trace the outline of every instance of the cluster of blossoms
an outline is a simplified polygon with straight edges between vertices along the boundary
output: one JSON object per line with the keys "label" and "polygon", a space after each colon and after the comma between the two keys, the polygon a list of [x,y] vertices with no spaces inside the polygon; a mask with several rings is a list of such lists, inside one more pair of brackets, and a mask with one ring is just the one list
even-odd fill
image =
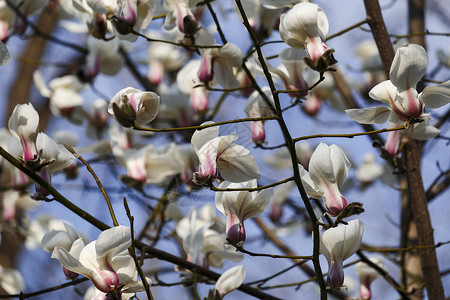
{"label": "cluster of blossoms", "polygon": [[[340,190],[349,175],[350,161],[340,146],[321,143],[314,150],[300,143],[296,145],[298,166],[293,166],[294,159],[285,147],[266,162],[278,169],[298,167],[300,176],[295,184],[292,180],[277,186],[272,193],[270,188],[260,186],[257,180],[264,176],[258,165],[258,160],[247,147],[240,145],[237,132],[224,134],[225,128],[211,121],[217,112],[210,108],[210,90],[222,88],[226,94],[239,90],[246,100],[242,110],[249,118],[262,118],[251,122],[251,138],[255,145],[263,149],[266,138],[265,120],[278,118],[274,91],[267,85],[256,90],[251,76],[271,74],[277,86],[282,86],[295,105],[303,98],[302,111],[316,117],[323,102],[328,100],[337,111],[343,111],[343,100],[336,93],[335,81],[324,73],[334,71],[334,51],[325,44],[329,28],[328,19],[323,9],[313,3],[288,0],[279,1],[263,0],[243,1],[249,22],[259,37],[267,37],[278,26],[280,37],[289,46],[278,54],[279,65],[275,66],[255,54],[245,56],[238,45],[224,40],[222,45],[214,38],[215,30],[202,24],[203,9],[210,1],[190,0],[72,0],[61,0],[54,3],[66,18],[61,24],[67,31],[86,34],[84,59],[76,73],[54,78],[46,82],[45,74],[36,71],[33,77],[35,88],[48,100],[51,114],[77,125],[86,124],[86,136],[99,142],[88,149],[99,155],[109,154],[127,171],[119,177],[121,182],[146,196],[144,189],[151,184],[167,187],[166,201],[174,183],[180,183],[182,193],[204,188],[215,190],[215,207],[226,217],[226,221],[216,216],[213,205],[205,205],[202,209],[192,208],[185,218],[173,203],[167,204],[161,216],[163,226],[166,218],[176,222],[174,233],[188,261],[204,268],[222,268],[224,260],[239,261],[244,257],[235,251],[235,246],[242,247],[247,238],[244,221],[262,214],[270,202],[272,222],[281,222],[283,206],[295,185],[302,186],[309,198],[322,199],[327,215],[336,223],[320,227],[320,252],[327,260],[329,267],[327,285],[333,290],[344,286],[344,262],[361,247],[364,225],[359,219],[347,221],[342,220],[364,210],[349,211],[357,202],[350,203]],[[128,248],[132,246],[131,228],[119,226],[103,231],[96,240],[87,244],[71,225],[65,224],[48,228],[27,242],[36,244],[36,240],[60,262],[67,280],[82,274],[94,284],[85,295],[86,299],[130,299],[145,288],[138,278],[137,268]],[[428,68],[428,56],[421,46],[410,44],[398,47],[391,67],[389,79],[379,83],[381,77],[371,74],[369,96],[386,104],[382,107],[345,110],[352,120],[365,124],[388,122],[394,127],[407,123],[414,138],[422,140],[437,136],[441,131],[429,125],[430,117],[424,108],[438,108],[450,102],[450,81],[427,87],[419,94],[416,86]],[[9,131],[0,132],[0,146],[19,159],[28,170],[35,172],[50,184],[53,173],[64,170],[68,176],[75,169],[73,156],[62,144],[76,146],[76,138],[49,136],[39,131],[39,115],[31,103],[16,105],[8,123]],[[148,92],[131,87],[122,88],[110,99],[97,99],[88,104],[80,94],[101,74],[115,75],[123,68],[130,45],[126,43],[148,35],[148,41],[159,41],[148,48],[148,81],[154,89]],[[52,1],[8,0],[8,5],[0,0],[0,66],[9,62],[10,54],[4,43],[10,35],[24,33],[27,26],[26,17],[38,13]],[[18,223],[21,212],[37,205],[22,189],[31,182],[22,172],[1,161],[1,183],[14,189],[2,193],[2,222],[9,225]],[[243,284],[246,269],[236,265],[224,272],[210,291],[207,299],[220,299]],[[157,131],[161,124],[186,127],[177,131],[198,128],[191,134],[173,134],[165,146],[157,146],[158,140],[132,130]],[[0,286],[9,293],[17,293],[24,289],[23,280],[15,270],[0,269]],[[383,169],[369,156],[355,174],[362,184],[369,184],[383,173]],[[368,264],[358,264],[356,270],[361,280],[360,299],[371,299],[370,283],[379,276]],[[363,60],[363,71],[379,71],[378,54],[361,47],[358,52]],[[396,131],[389,134],[385,147],[390,154],[398,155],[401,133]],[[165,15],[162,32],[145,31],[154,17]],[[49,191],[36,184],[37,199],[48,199]],[[177,268],[184,278],[192,279],[190,270]],[[372,260],[380,269],[384,268],[379,260]],[[13,279],[17,285],[8,285]],[[40,227],[33,223],[34,230]]]}

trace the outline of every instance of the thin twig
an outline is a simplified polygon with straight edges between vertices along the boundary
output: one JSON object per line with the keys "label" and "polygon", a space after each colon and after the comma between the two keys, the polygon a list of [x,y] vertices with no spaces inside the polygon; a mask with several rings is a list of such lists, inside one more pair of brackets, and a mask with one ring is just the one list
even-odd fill
{"label": "thin twig", "polygon": [[98,177],[87,161],[82,158],[73,148],[68,145],[64,145],[66,149],[70,152],[83,163],[94,178],[96,182],[97,185],[101,191],[104,197],[108,207],[109,211],[110,214],[113,221],[114,226],[119,226],[119,224],[117,220],[110,200],[105,189],[102,184]]}

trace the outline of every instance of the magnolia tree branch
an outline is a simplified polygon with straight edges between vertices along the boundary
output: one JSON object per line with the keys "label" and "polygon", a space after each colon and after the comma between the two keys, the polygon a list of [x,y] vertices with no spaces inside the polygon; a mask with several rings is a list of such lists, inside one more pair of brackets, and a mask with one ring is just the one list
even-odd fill
{"label": "magnolia tree branch", "polygon": [[[403,153],[407,178],[409,198],[411,202],[412,214],[417,227],[418,233],[419,245],[434,245],[433,232],[424,189],[420,169],[420,156],[415,142],[410,136],[405,143]],[[389,77],[389,72],[394,53],[381,13],[378,0],[364,0],[365,5],[370,27],[378,48],[384,67],[385,72]],[[444,294],[437,261],[436,253],[434,248],[427,248],[420,250],[420,260],[428,295],[432,299],[444,299]]]}

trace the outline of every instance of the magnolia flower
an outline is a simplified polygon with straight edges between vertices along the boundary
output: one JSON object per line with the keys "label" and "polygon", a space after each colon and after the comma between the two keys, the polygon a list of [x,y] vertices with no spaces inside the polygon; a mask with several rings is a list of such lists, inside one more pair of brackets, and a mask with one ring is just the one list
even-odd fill
{"label": "magnolia flower", "polygon": [[312,68],[322,72],[326,70],[328,67],[336,62],[332,56],[333,50],[328,48],[324,41],[328,33],[328,20],[323,10],[316,4],[304,2],[296,4],[291,10],[281,16],[279,29],[281,38],[291,47],[298,49],[306,49],[309,59],[304,61]]}
{"label": "magnolia flower", "polygon": [[19,139],[22,144],[23,148],[23,160],[26,164],[29,160],[34,163],[39,161],[39,156],[38,151],[36,145],[36,141],[38,133],[39,120],[39,116],[37,112],[31,103],[26,104],[20,104],[16,105],[10,118],[8,122],[8,127],[12,135]]}
{"label": "magnolia flower", "polygon": [[320,236],[320,251],[327,259],[329,267],[327,282],[330,287],[341,287],[344,281],[343,262],[344,261],[351,256],[359,249],[362,239],[364,229],[364,225],[360,220],[356,219],[348,222],[348,225],[340,224],[336,227],[327,229]]}
{"label": "magnolia flower", "polygon": [[[191,139],[191,143],[198,158],[200,163],[198,172],[194,173],[194,180],[200,184],[204,183],[210,179],[215,180],[220,175],[226,180],[233,182],[241,182],[260,178],[260,172],[255,160],[254,156],[250,155],[248,150],[242,146],[233,143],[238,137],[235,132],[225,136],[218,136],[219,130],[218,125],[200,130],[196,130]],[[202,125],[211,124],[214,122],[206,122]]]}
{"label": "magnolia flower", "polygon": [[68,75],[56,78],[49,82],[49,86],[48,88],[40,71],[35,71],[33,75],[33,80],[36,88],[43,97],[50,98],[50,102],[49,104],[52,114],[58,117],[63,117],[75,124],[81,124],[85,117],[85,113],[83,107],[83,98],[79,93],[84,89],[84,85],[75,75]]}
{"label": "magnolia flower", "polygon": [[221,230],[223,227],[219,226],[222,224],[214,220],[215,216],[210,206],[206,206],[198,214],[196,209],[191,210],[188,217],[184,218],[178,222],[176,229],[177,234],[183,241],[183,247],[187,253],[187,260],[204,267],[222,267],[222,264],[225,259],[236,261],[242,260],[242,255],[232,250],[232,245],[224,245],[224,235],[215,229]]}
{"label": "magnolia flower", "polygon": [[[176,46],[168,43],[154,43],[149,46],[148,51],[148,61],[149,69],[148,78],[154,85],[159,85],[162,81],[166,73],[167,72],[180,70],[187,57],[185,53]],[[174,29],[170,31],[164,31],[161,33],[158,31],[152,31],[148,34],[155,39],[162,39],[176,42],[177,41],[182,39],[183,35],[178,30]]]}
{"label": "magnolia flower", "polygon": [[105,134],[108,127],[108,121],[109,117],[108,110],[108,101],[102,99],[98,99],[90,104],[86,112],[88,121],[86,132],[87,137],[94,139],[100,139]]}
{"label": "magnolia flower", "polygon": [[[37,14],[43,11],[46,7],[50,0],[11,0],[9,5],[16,7],[24,17],[26,17]],[[27,28],[28,24],[21,16],[16,15],[14,22],[14,32],[19,34],[23,34]]]}
{"label": "magnolia flower", "polygon": [[[227,43],[219,48],[200,48],[200,52],[202,56],[200,67],[198,71],[198,77],[200,81],[207,83],[211,82],[214,78],[224,89],[231,89],[239,87],[239,83],[234,74],[233,67],[239,67],[242,65],[243,55],[239,47],[231,43]],[[213,36],[205,30],[200,30],[196,40],[198,45],[218,45]]]}
{"label": "magnolia flower", "polygon": [[[360,290],[359,288],[360,295],[360,299],[364,300],[368,300],[372,298],[370,287],[371,283],[376,279],[381,277],[377,270],[376,270],[367,264],[363,262],[357,262],[355,269],[357,274],[360,280]],[[379,257],[372,257],[368,259],[382,269],[386,271],[386,269],[384,266],[384,259]]]}
{"label": "magnolia flower", "polygon": [[368,94],[372,99],[382,101],[390,107],[383,106],[364,109],[349,109],[345,111],[353,121],[363,124],[383,123],[388,120],[394,124],[398,124],[402,121],[409,121],[414,118],[421,119],[427,118],[424,114],[424,109],[425,105],[430,108],[437,108],[450,103],[450,80],[438,85],[428,86],[420,94],[416,90],[417,82],[425,75],[428,64],[428,58],[425,49],[421,46],[413,44],[410,44],[399,47],[397,50],[392,63],[389,76],[390,80],[383,81],[374,87]]}
{"label": "magnolia flower", "polygon": [[9,268],[4,268],[0,265],[0,287],[8,294],[18,294],[23,291],[24,291],[25,287],[24,280],[20,272],[15,269]]}
{"label": "magnolia flower", "polygon": [[[327,103],[336,111],[340,112],[344,112],[346,107],[341,95],[337,92],[336,85],[332,76],[325,74],[322,82],[313,89],[311,91],[306,97],[306,100],[301,107],[304,112],[309,115],[314,117],[318,114],[321,108],[323,103]],[[307,72],[306,79],[307,83],[311,85],[315,84],[319,79],[319,73],[310,71],[312,72]]]}
{"label": "magnolia flower", "polygon": [[98,73],[102,73],[108,75],[115,75],[122,69],[123,63],[121,56],[117,54],[121,46],[121,43],[119,39],[114,39],[106,41],[102,39],[99,39],[89,35],[86,40],[86,44],[88,52],[86,56],[86,63],[83,68],[83,75],[87,77],[87,79],[91,79],[98,75]]}
{"label": "magnolia flower", "polygon": [[369,184],[376,180],[379,177],[384,173],[384,169],[382,165],[377,163],[376,162],[376,156],[372,152],[364,155],[362,164],[356,169],[356,176],[361,183],[364,184]]}
{"label": "magnolia flower", "polygon": [[309,162],[309,173],[300,165],[300,172],[304,187],[309,196],[315,198],[323,198],[324,203],[327,210],[332,216],[337,216],[348,203],[346,199],[341,194],[339,189],[341,187],[348,175],[348,171],[351,165],[343,150],[335,144],[329,146],[323,143],[320,143],[313,153]]}
{"label": "magnolia flower", "polygon": [[238,288],[243,282],[245,278],[246,272],[242,265],[240,265],[231,268],[224,272],[219,278],[216,283],[214,287],[214,293],[218,293],[220,295],[220,299],[224,297],[224,296]]}
{"label": "magnolia flower", "polygon": [[65,249],[59,246],[55,247],[53,251],[52,258],[57,258],[65,268],[73,272],[84,275],[89,278],[97,289],[104,293],[108,294],[113,293],[120,298],[122,293],[139,286],[137,271],[133,259],[128,253],[127,249],[131,244],[131,232],[129,228],[124,226],[119,226],[103,231],[99,236],[97,240],[90,243],[81,249],[78,256],[74,256]]}
{"label": "magnolia flower", "polygon": [[[279,7],[264,5],[264,1],[256,0],[245,0],[240,2],[245,12],[246,12],[247,18],[251,26],[254,30],[256,34],[260,39],[264,39],[270,36],[274,27],[275,27],[280,15],[283,11],[283,8]],[[242,18],[237,5],[235,5],[236,13],[240,20]],[[277,0],[276,2],[281,2]]]}
{"label": "magnolia flower", "polygon": [[193,110],[197,112],[202,113],[206,112],[208,107],[208,92],[204,86],[200,85],[200,81],[197,74],[200,67],[200,60],[191,60],[178,72],[177,77],[177,85],[181,92],[186,95],[189,95],[191,104]]}
{"label": "magnolia flower", "polygon": [[[267,206],[270,200],[270,189],[265,189],[258,193],[247,191],[235,191],[217,192],[215,198],[216,208],[227,217],[226,233],[228,238],[237,243],[241,244],[245,241],[246,237],[244,222],[247,219],[255,217],[261,214]],[[220,189],[224,189],[228,188],[232,189],[241,188],[256,188],[257,184],[256,179],[250,181],[239,183],[222,182],[219,186]]]}
{"label": "magnolia flower", "polygon": [[[258,91],[254,91],[247,100],[246,105],[244,110],[249,117],[253,118],[264,117],[268,116],[273,115],[271,108],[268,103],[264,100]],[[257,145],[261,145],[265,141],[265,136],[264,121],[252,121],[251,124],[252,139]],[[261,88],[261,89],[269,100],[273,108],[274,106],[273,97],[270,89],[267,85]]]}
{"label": "magnolia flower", "polygon": [[200,0],[164,0],[164,5],[166,9],[167,14],[164,25],[164,29],[169,30],[177,26],[179,31],[184,33],[190,35],[194,34],[197,28],[197,19],[192,11]]}
{"label": "magnolia flower", "polygon": [[2,205],[2,221],[6,223],[14,224],[14,222],[20,223],[23,219],[25,212],[39,206],[39,202],[32,199],[28,193],[22,194],[15,190],[9,190],[4,191],[0,194]]}
{"label": "magnolia flower", "polygon": [[[38,174],[47,182],[51,185],[51,178],[52,174],[65,168],[72,164],[74,157],[63,145],[59,145],[44,133],[39,133],[38,135],[36,144],[39,151],[40,157],[42,161],[43,166],[39,169]],[[36,184],[36,190],[37,194],[41,196],[46,196],[50,194],[46,189],[41,186]]]}
{"label": "magnolia flower", "polygon": [[159,109],[160,99],[156,93],[152,92],[144,92],[134,88],[128,87],[121,90],[112,98],[108,107],[108,112],[115,118],[118,123],[125,127],[130,127],[134,124],[141,126],[145,125],[155,119]]}

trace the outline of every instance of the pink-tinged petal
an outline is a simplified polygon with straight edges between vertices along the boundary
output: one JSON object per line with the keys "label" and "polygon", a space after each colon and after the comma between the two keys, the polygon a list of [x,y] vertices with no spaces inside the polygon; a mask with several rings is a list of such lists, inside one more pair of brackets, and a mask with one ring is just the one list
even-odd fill
{"label": "pink-tinged petal", "polygon": [[302,108],[305,113],[311,116],[316,116],[318,113],[321,107],[322,101],[319,97],[313,94],[311,94],[311,95],[307,97]]}
{"label": "pink-tinged petal", "polygon": [[199,80],[203,82],[210,82],[213,80],[214,76],[214,72],[213,63],[212,49],[208,49],[203,52],[203,54],[201,60],[200,67],[197,74]]}
{"label": "pink-tinged petal", "polygon": [[209,102],[207,94],[207,90],[203,87],[195,87],[197,88],[192,88],[190,94],[190,99],[191,105],[194,110],[195,111],[199,113],[204,113],[207,111]]}
{"label": "pink-tinged petal", "polygon": [[121,17],[125,20],[132,25],[134,25],[136,23],[137,19],[137,0],[125,0],[125,4],[124,2],[123,5],[121,13]]}
{"label": "pink-tinged petal", "polygon": [[229,269],[222,274],[217,281],[214,288],[215,288],[222,298],[227,294],[236,289],[242,284],[245,278],[246,272],[242,265],[236,266]]}
{"label": "pink-tinged petal", "polygon": [[393,156],[395,156],[397,155],[399,151],[400,139],[400,132],[398,131],[392,131],[388,133],[388,138],[385,144],[385,149],[386,147],[387,152]]}
{"label": "pink-tinged petal", "polygon": [[363,109],[350,109],[344,110],[351,119],[361,124],[374,124],[385,123],[388,119],[392,111],[387,107],[381,106],[377,106],[379,107],[375,107]]}
{"label": "pink-tinged petal", "polygon": [[256,122],[251,122],[251,125],[252,139],[257,145],[260,144],[264,143],[266,137],[265,133],[264,124],[262,121],[258,121]]}
{"label": "pink-tinged petal", "polygon": [[425,103],[426,107],[431,108],[438,108],[447,104],[450,103],[450,80],[441,84],[429,86],[425,88],[419,96],[419,100],[420,99]]}
{"label": "pink-tinged petal", "polygon": [[339,287],[343,286],[344,280],[343,262],[342,261],[338,261],[332,260],[331,264],[329,268],[327,279],[327,285],[333,287]]}
{"label": "pink-tinged petal", "polygon": [[8,126],[10,133],[16,137],[21,141],[23,148],[23,158],[25,162],[38,156],[38,152],[36,146],[36,141],[38,132],[39,122],[39,116],[37,112],[31,103],[26,104],[20,104],[16,106],[8,122]]}
{"label": "pink-tinged petal", "polygon": [[408,44],[398,48],[394,57],[391,67],[389,77],[393,84],[397,87],[400,92],[413,88],[415,89],[417,82],[425,75],[428,65],[428,57],[426,51],[422,46],[414,44]]}
{"label": "pink-tinged petal", "polygon": [[[399,115],[404,115],[408,117],[408,119],[413,117],[416,118],[420,118],[422,115],[424,106],[422,102],[419,100],[417,92],[414,88],[410,88],[410,89],[400,92],[397,95],[394,102],[395,103],[394,112]],[[400,113],[397,112],[400,111]]]}

